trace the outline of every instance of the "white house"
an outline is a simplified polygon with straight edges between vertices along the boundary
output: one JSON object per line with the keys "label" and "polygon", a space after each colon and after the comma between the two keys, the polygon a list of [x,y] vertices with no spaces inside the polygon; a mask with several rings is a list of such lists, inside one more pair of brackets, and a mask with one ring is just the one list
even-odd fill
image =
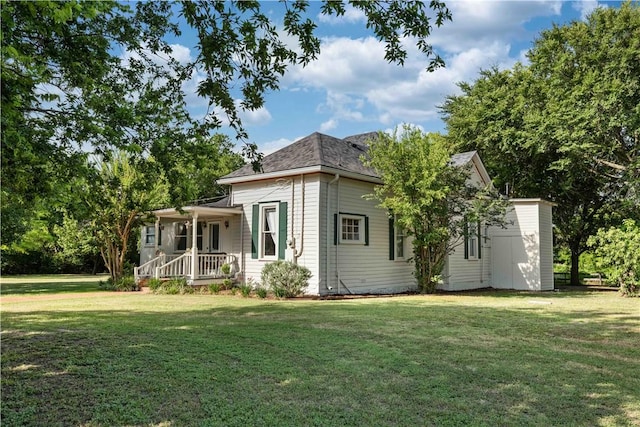
{"label": "white house", "polygon": [[[230,264],[236,277],[259,281],[263,265],[278,259],[287,259],[308,267],[313,275],[305,293],[315,295],[381,293],[397,293],[416,289],[409,240],[374,200],[364,198],[381,181],[373,170],[364,166],[360,157],[367,154],[364,141],[376,133],[358,135],[341,139],[318,133],[314,133],[262,159],[262,172],[255,173],[249,164],[217,180],[231,187],[229,196],[213,204],[186,207],[181,210],[165,209],[156,211],[157,223],[145,226],[142,231],[141,266],[136,269],[137,278],[185,276],[194,284],[221,277],[221,264]],[[553,290],[551,204],[539,199],[514,199],[508,215],[509,225],[506,229],[479,227],[447,258],[441,290],[462,290],[487,287],[532,290]],[[456,154],[452,159],[453,164],[470,166],[472,182],[484,185],[491,182],[477,152]]]}

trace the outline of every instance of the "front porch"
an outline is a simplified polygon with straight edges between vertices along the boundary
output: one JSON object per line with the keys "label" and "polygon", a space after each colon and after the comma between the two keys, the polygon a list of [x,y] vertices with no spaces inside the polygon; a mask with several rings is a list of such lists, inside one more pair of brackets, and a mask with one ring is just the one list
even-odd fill
{"label": "front porch", "polygon": [[[241,271],[239,256],[233,255],[242,252],[234,246],[234,242],[239,241],[238,236],[241,231],[241,222],[242,210],[237,207],[223,205],[222,201],[210,205],[188,206],[178,209],[163,209],[154,211],[156,222],[142,227],[142,243],[140,251],[140,266],[133,269],[136,283],[150,278],[163,279],[182,277],[188,280],[190,284],[202,283],[204,281],[231,277]],[[222,267],[228,265],[228,269]]]}
{"label": "front porch", "polygon": [[[134,274],[136,282],[151,278],[162,279],[168,278],[183,277],[187,279],[193,284],[200,280],[205,280],[226,278],[234,274],[237,270],[237,258],[235,255],[223,254],[197,254],[197,248],[195,257],[192,255],[191,250],[179,255],[171,255],[161,254],[149,261],[134,269]],[[229,271],[222,267],[226,264],[229,265]]]}

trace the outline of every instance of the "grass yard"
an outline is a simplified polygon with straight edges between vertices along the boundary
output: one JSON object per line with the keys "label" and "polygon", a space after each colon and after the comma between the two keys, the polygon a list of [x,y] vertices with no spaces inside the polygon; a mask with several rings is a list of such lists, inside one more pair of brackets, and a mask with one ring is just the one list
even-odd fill
{"label": "grass yard", "polygon": [[[385,425],[390,426],[531,426],[640,426],[640,300],[619,297],[615,292],[568,292],[540,294],[493,292],[330,301],[283,301],[212,295],[163,296],[138,293],[86,293],[92,287],[87,283],[75,292],[68,292],[70,283],[1,283],[2,426],[112,426],[117,425],[196,426],[301,426]],[[65,298],[52,298],[58,288],[66,292]]]}

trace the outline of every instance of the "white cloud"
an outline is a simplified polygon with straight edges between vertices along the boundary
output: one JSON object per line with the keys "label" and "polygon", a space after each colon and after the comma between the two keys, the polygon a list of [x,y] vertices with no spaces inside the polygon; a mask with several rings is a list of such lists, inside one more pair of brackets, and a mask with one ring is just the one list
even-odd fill
{"label": "white cloud", "polygon": [[243,125],[248,126],[259,126],[267,124],[271,121],[272,117],[269,111],[264,107],[262,107],[256,110],[252,110],[240,109],[238,100],[235,105],[239,108],[239,116],[242,121]]}
{"label": "white cloud", "polygon": [[328,132],[336,128],[337,127],[339,122],[335,119],[331,119],[322,123],[320,126],[320,131],[323,132]]}
{"label": "white cloud", "polygon": [[445,60],[447,66],[430,73],[426,72],[427,61],[409,40],[404,40],[409,53],[403,67],[387,63],[384,57],[384,45],[372,36],[353,39],[342,37],[326,38],[322,40],[321,55],[306,67],[294,67],[282,82],[283,89],[293,91],[313,90],[325,92],[325,100],[316,106],[316,111],[327,116],[320,128],[328,130],[349,122],[372,122],[372,127],[389,126],[403,121],[416,122],[433,121],[439,118],[438,106],[444,102],[447,96],[459,93],[457,82],[475,80],[480,70],[495,66],[501,69],[512,67],[516,61],[526,60],[526,50],[519,46],[517,51],[511,52],[513,43],[534,40],[535,34],[524,25],[536,17],[559,16],[563,2],[554,0],[530,1],[496,1],[452,0],[446,3],[453,13],[453,22],[446,22],[442,28],[435,28],[428,40]]}
{"label": "white cloud", "polygon": [[583,1],[573,2],[572,4],[573,8],[581,13],[581,20],[586,21],[587,17],[598,7],[608,7],[605,5],[599,5],[597,0],[581,0]]}
{"label": "white cloud", "polygon": [[[242,100],[237,99],[234,101],[238,115],[242,122],[243,126],[259,126],[267,124],[271,121],[272,117],[269,111],[264,106],[256,110],[248,110],[241,107]],[[222,126],[225,127],[230,125],[230,121],[229,119],[221,107],[217,106],[211,112],[203,114],[206,116],[215,117],[220,121]]]}
{"label": "white cloud", "polygon": [[174,58],[177,62],[184,65],[188,63],[193,60],[191,55],[191,51],[188,47],[178,44],[172,44],[170,45],[172,52],[170,56]]}
{"label": "white cloud", "polygon": [[508,40],[512,39],[529,40],[533,37],[533,33],[528,32],[523,25],[533,17],[544,16],[560,16],[562,1],[552,0],[528,1],[488,1],[466,0],[452,0],[445,3],[452,13],[452,21],[444,23],[442,27],[434,27],[429,39],[429,43],[439,50],[455,53],[486,44],[490,44],[497,40]]}
{"label": "white cloud", "polygon": [[366,18],[365,14],[361,11],[348,4],[345,7],[345,11],[344,15],[340,16],[332,15],[318,14],[317,20],[322,23],[327,23],[332,25],[345,24],[350,24],[360,22],[366,22]]}
{"label": "white cloud", "polygon": [[301,136],[293,139],[293,140],[285,138],[281,138],[279,139],[266,142],[259,145],[258,150],[264,154],[265,156],[270,154],[284,147],[289,145],[303,137]]}

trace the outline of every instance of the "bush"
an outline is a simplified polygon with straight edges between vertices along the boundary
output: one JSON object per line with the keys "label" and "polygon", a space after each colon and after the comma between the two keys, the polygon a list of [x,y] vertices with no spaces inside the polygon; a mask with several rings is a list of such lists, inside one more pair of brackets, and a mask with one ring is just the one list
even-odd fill
{"label": "bush", "polygon": [[175,278],[161,283],[156,289],[152,289],[153,293],[158,294],[176,295],[177,294],[193,294],[195,291],[194,287],[189,285],[186,279],[182,278]]}
{"label": "bush", "polygon": [[161,285],[162,287],[162,282],[160,279],[154,278],[152,278],[148,280],[147,285],[152,292],[159,288]]}
{"label": "bush", "polygon": [[597,234],[589,239],[589,245],[595,248],[595,253],[601,266],[609,268],[608,273],[609,278],[620,286],[620,293],[626,296],[640,296],[640,226],[636,224],[634,220],[628,219],[623,221],[623,225],[619,228],[611,228],[608,230],[600,229]]}
{"label": "bush", "polygon": [[101,282],[99,286],[107,290],[120,291],[126,292],[131,291],[139,291],[140,289],[133,276],[125,276],[114,282],[110,277],[106,282]]}
{"label": "bush", "polygon": [[221,272],[226,276],[228,276],[230,274],[231,270],[231,265],[227,263],[226,263],[221,266]]}
{"label": "bush", "polygon": [[259,287],[257,287],[255,291],[258,297],[262,299],[266,298],[268,293],[267,289],[261,286]]}
{"label": "bush", "polygon": [[240,290],[243,297],[249,297],[252,290],[252,288],[250,285],[246,284],[240,286]]}
{"label": "bush", "polygon": [[308,281],[312,275],[309,269],[289,261],[283,261],[279,260],[268,264],[262,270],[261,277],[263,285],[271,289],[276,297],[281,298],[288,298],[298,296],[302,294],[304,290],[308,285]]}
{"label": "bush", "polygon": [[212,283],[208,285],[209,291],[209,292],[213,294],[218,294],[222,289],[222,284],[220,283]]}
{"label": "bush", "polygon": [[233,280],[228,278],[225,278],[222,283],[223,286],[222,289],[227,290],[232,289],[233,287]]}

